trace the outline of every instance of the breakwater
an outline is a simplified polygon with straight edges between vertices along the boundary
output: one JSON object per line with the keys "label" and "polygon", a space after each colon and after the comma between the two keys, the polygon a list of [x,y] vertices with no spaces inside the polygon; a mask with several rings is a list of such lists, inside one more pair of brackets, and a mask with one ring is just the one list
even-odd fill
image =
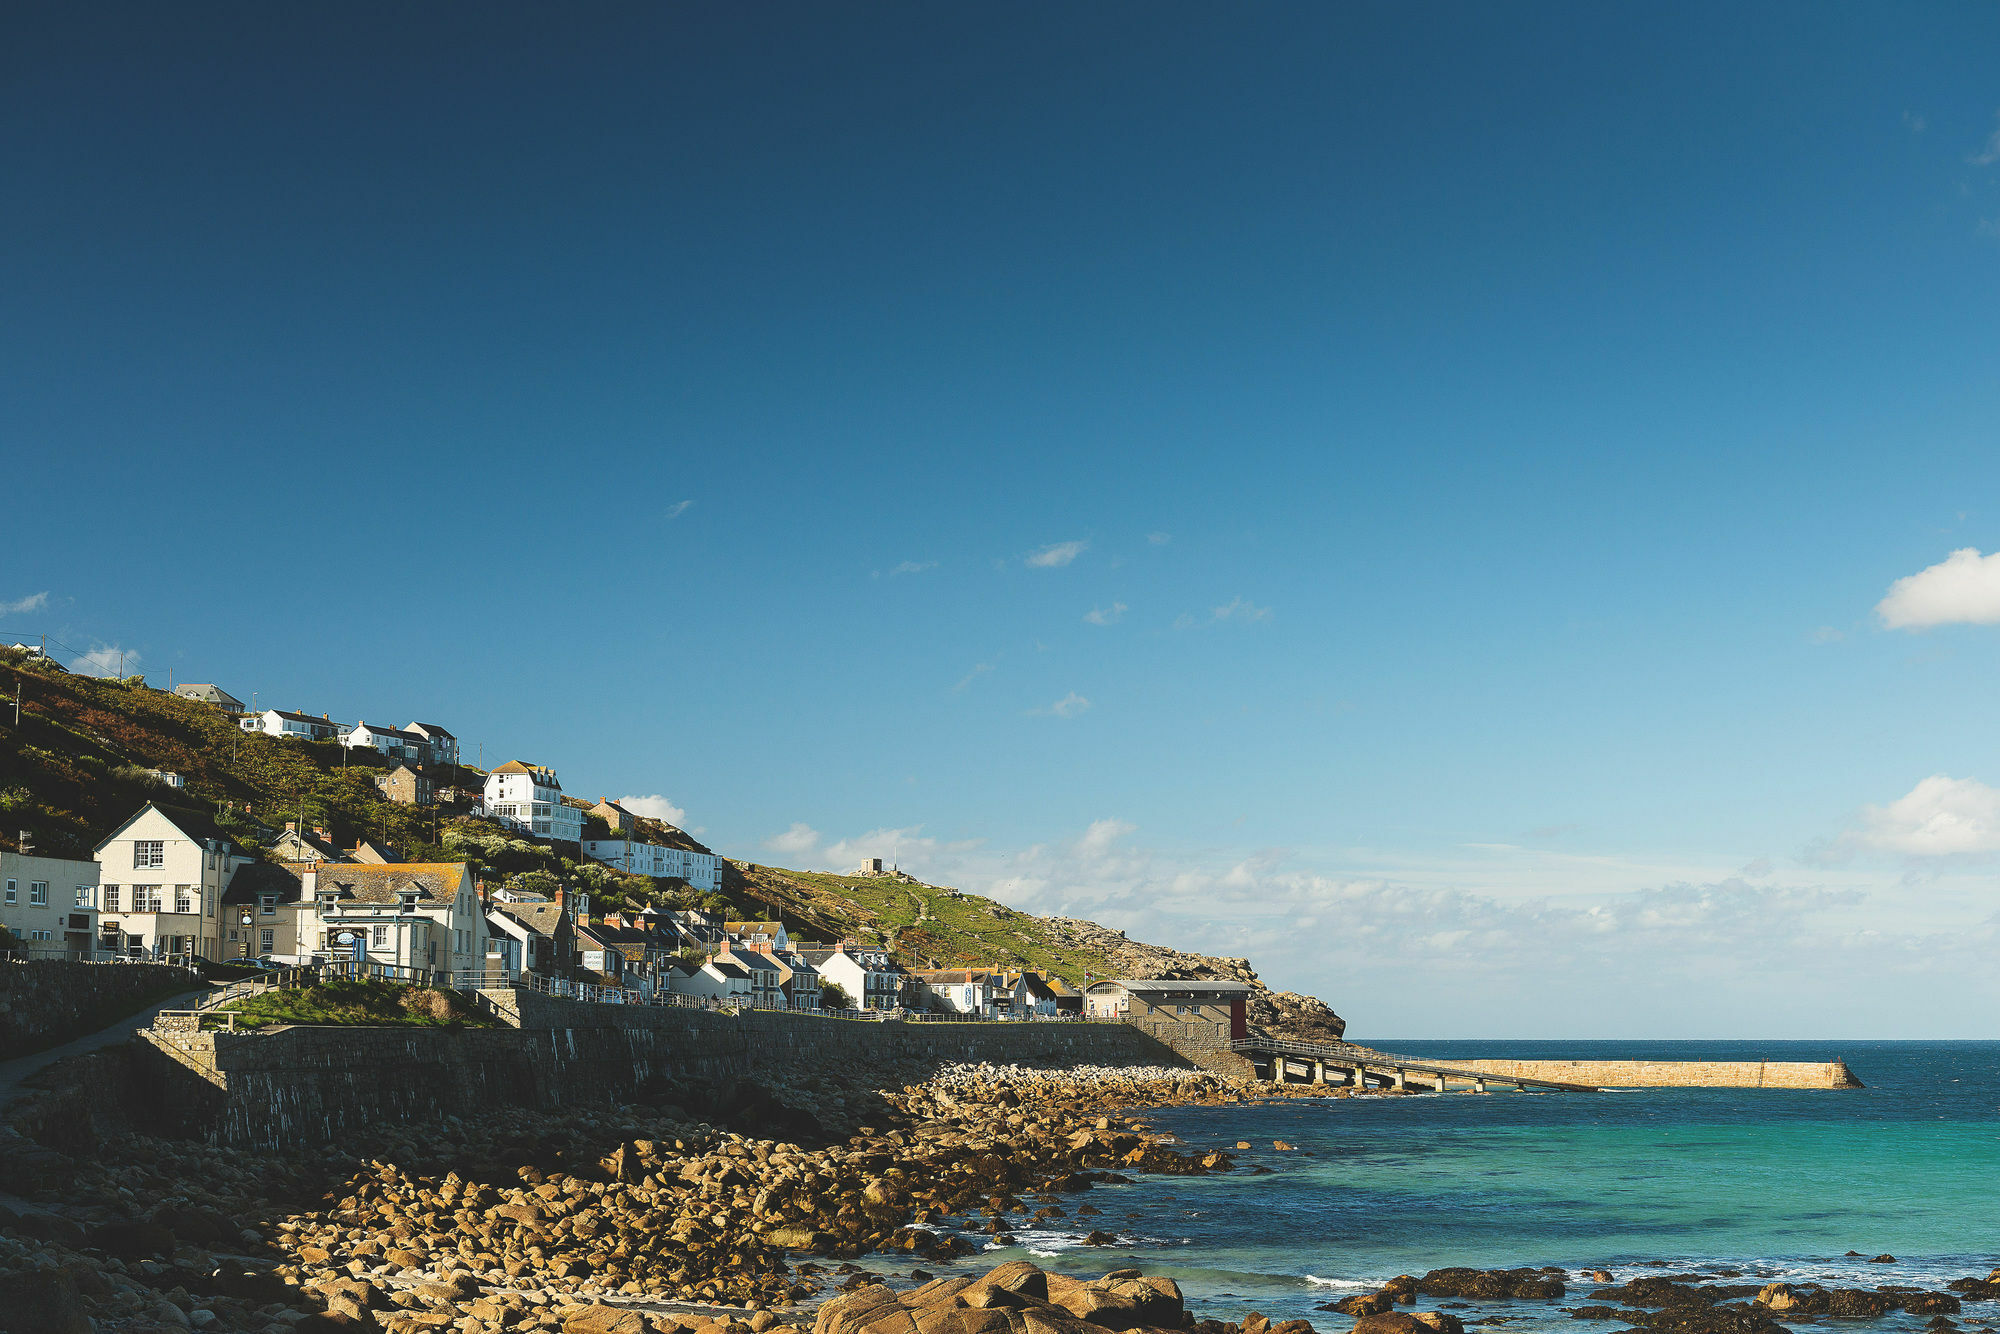
{"label": "breakwater", "polygon": [[1438,1058],[1460,1068],[1475,1070],[1503,1079],[1521,1078],[1554,1081],[1605,1088],[1652,1088],[1675,1087],[1805,1089],[1859,1088],[1863,1086],[1841,1059],[1819,1062],[1781,1061],[1603,1060],[1521,1060],[1453,1058]]}
{"label": "breakwater", "polygon": [[1154,1038],[1128,1025],[1093,1023],[961,1023],[869,1022],[777,1012],[719,1013],[701,1010],[586,1004],[522,992],[495,994],[510,1028],[457,1031],[398,1027],[294,1027],[252,1032],[147,1032],[154,1052],[151,1092],[174,1130],[223,1144],[265,1148],[331,1137],[375,1121],[417,1121],[502,1107],[546,1108],[644,1098],[649,1087],[668,1080],[722,1081],[775,1070],[794,1075],[815,1069],[880,1070],[887,1083],[900,1067],[985,1062],[1004,1064],[1184,1065],[1188,1062]]}

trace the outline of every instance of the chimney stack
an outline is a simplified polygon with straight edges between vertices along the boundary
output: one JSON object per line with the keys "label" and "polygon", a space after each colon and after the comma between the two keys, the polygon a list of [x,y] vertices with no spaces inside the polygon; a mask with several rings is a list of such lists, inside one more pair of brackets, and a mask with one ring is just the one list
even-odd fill
{"label": "chimney stack", "polygon": [[23,828],[19,833],[18,842],[22,856],[32,855],[34,851],[33,832]]}

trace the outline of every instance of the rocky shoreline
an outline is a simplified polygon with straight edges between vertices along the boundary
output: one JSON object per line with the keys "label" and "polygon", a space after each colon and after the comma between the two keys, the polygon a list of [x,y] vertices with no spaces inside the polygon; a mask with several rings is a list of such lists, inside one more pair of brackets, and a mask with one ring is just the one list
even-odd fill
{"label": "rocky shoreline", "polygon": [[[0,1203],[0,1334],[373,1334],[753,1334],[810,1321],[820,1334],[1082,1334],[1089,1330],[1194,1329],[1206,1334],[1311,1334],[1307,1321],[1197,1320],[1171,1281],[1120,1268],[1088,1284],[1017,1261],[984,1275],[933,1276],[926,1267],[956,1267],[1023,1227],[1074,1229],[1088,1246],[1118,1243],[1088,1199],[1092,1187],[1145,1175],[1236,1171],[1230,1150],[1190,1151],[1145,1128],[1144,1109],[1348,1095],[1349,1091],[1249,1084],[1195,1069],[959,1067],[803,1075],[769,1084],[657,1084],[645,1105],[542,1113],[508,1110],[421,1126],[391,1125],[351,1144],[301,1144],[284,1154],[253,1154],[149,1137],[141,1127],[82,1125],[53,1114],[68,1104],[59,1086],[19,1117],[44,1143],[15,1139],[2,1178],[29,1198]],[[1953,1284],[1954,1292],[1736,1285],[1657,1275],[1611,1284],[1609,1274],[1584,1275],[1599,1284],[1568,1313],[1671,1334],[1774,1334],[1781,1326],[1905,1311],[1946,1332],[1964,1301],[2000,1299],[2000,1275]],[[1353,1319],[1356,1334],[1462,1334],[1451,1311],[1406,1312],[1420,1297],[1479,1300],[1563,1299],[1572,1276],[1561,1271],[1443,1269],[1320,1308]],[[103,1077],[103,1064],[71,1071],[70,1079]]]}

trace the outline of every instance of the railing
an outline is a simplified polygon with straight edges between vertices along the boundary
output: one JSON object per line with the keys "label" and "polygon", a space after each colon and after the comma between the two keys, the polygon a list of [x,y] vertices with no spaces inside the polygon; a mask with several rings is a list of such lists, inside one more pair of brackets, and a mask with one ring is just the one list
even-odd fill
{"label": "railing", "polygon": [[155,1015],[152,1026],[155,1031],[166,1033],[197,1033],[205,1031],[237,1031],[237,1016],[235,1012],[217,1012],[207,1009],[162,1010]]}

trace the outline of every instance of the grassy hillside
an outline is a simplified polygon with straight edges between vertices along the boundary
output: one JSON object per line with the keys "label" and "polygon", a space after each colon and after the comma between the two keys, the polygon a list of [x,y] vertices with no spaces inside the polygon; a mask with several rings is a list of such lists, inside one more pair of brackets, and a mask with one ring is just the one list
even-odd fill
{"label": "grassy hillside", "polygon": [[781,914],[793,935],[833,938],[851,934],[887,945],[904,964],[916,967],[978,965],[1000,962],[1040,969],[1079,984],[1087,972],[1102,977],[1113,972],[1111,960],[1102,953],[1069,945],[1047,920],[1017,912],[990,899],[894,877],[846,876],[731,863],[736,873],[728,887],[730,899]]}

